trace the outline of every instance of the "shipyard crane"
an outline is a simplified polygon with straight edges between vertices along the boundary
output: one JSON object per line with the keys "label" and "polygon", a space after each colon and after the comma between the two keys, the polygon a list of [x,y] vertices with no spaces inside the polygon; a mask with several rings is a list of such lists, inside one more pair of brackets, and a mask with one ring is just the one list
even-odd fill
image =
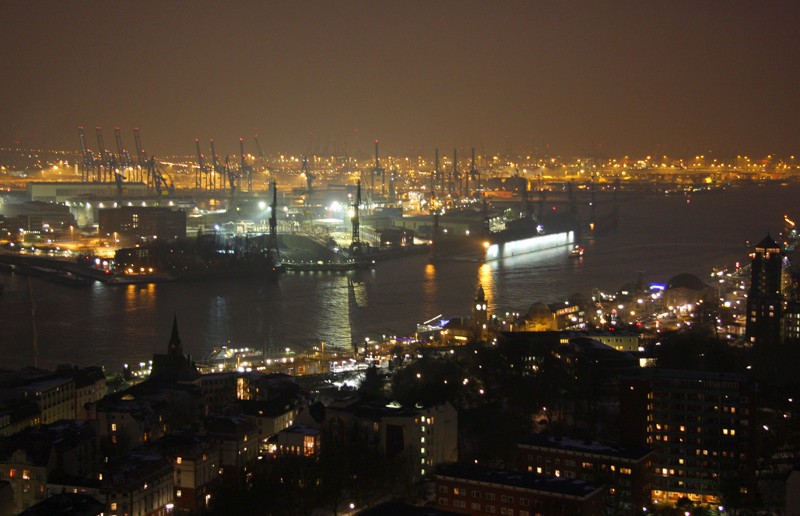
{"label": "shipyard crane", "polygon": [[[468,179],[472,179],[475,185],[475,190],[480,190],[480,171],[476,168],[475,151],[474,146],[471,150],[471,162],[470,171],[467,177]],[[467,191],[469,190],[467,187]]]}
{"label": "shipyard crane", "polygon": [[94,176],[94,182],[99,180],[97,172],[97,162],[92,151],[87,146],[84,129],[82,126],[78,128],[79,137],[83,159],[82,172],[82,181],[85,182],[92,180],[92,176]]}
{"label": "shipyard crane", "polygon": [[397,171],[394,165],[390,164],[389,170],[390,174],[389,187],[388,193],[390,201],[394,202],[396,199],[396,179]]}
{"label": "shipyard crane", "polygon": [[459,198],[463,195],[462,188],[462,184],[460,172],[458,168],[457,161],[457,149],[454,149],[453,154],[453,161],[451,175],[451,192],[454,187],[454,182],[458,184],[458,196]]}
{"label": "shipyard crane", "polygon": [[538,218],[540,221],[543,220],[544,214],[544,204],[546,200],[547,195],[544,186],[544,169],[540,168],[539,172],[538,181]]}
{"label": "shipyard crane", "polygon": [[263,153],[258,140],[258,134],[254,134],[254,139],[257,151],[258,157],[258,161],[260,164],[261,170],[266,174],[270,174],[270,172],[266,155]]}
{"label": "shipyard crane", "polygon": [[361,181],[357,180],[357,187],[356,196],[352,206],[353,208],[353,217],[351,218],[352,226],[352,235],[350,249],[353,254],[356,254],[361,252],[363,244],[360,238],[360,231],[359,208],[361,201]]}
{"label": "shipyard crane", "polygon": [[215,150],[215,145],[213,139],[209,139],[210,146],[211,152],[212,171],[211,178],[211,184],[210,189],[212,190],[216,189],[216,178],[220,177],[222,183],[220,186],[224,188],[224,170],[221,163],[218,155]]}
{"label": "shipyard crane", "polygon": [[158,164],[154,156],[151,156],[147,163],[148,179],[148,189],[150,188],[152,180],[152,185],[155,189],[158,196],[166,195],[173,196],[175,188],[173,180]]}
{"label": "shipyard crane", "polygon": [[98,151],[101,157],[101,166],[103,170],[102,175],[102,181],[107,181],[111,175],[114,165],[114,161],[112,155],[105,146],[102,131],[102,127],[96,125],[96,133],[99,149]]}
{"label": "shipyard crane", "polygon": [[198,159],[198,167],[197,171],[195,175],[195,189],[200,190],[203,188],[203,179],[208,177],[209,168],[206,160],[203,154],[200,149],[199,138],[195,138],[197,161]]}
{"label": "shipyard crane", "polygon": [[143,182],[143,175],[147,168],[147,156],[145,151],[141,143],[141,140],[139,128],[134,128],[133,131],[136,149],[137,164],[137,168],[139,172],[138,180]]}
{"label": "shipyard crane", "polygon": [[370,189],[371,194],[374,190],[374,185],[375,175],[379,175],[382,181],[381,190],[381,195],[384,195],[385,185],[385,170],[380,166],[379,157],[379,140],[376,139],[374,142],[375,148],[375,162],[372,171]]}
{"label": "shipyard crane", "polygon": [[258,139],[258,134],[254,134],[254,139],[258,155],[258,157],[263,166],[266,168],[267,161],[266,157],[262,151]]}
{"label": "shipyard crane", "polygon": [[273,179],[272,184],[272,201],[270,205],[271,211],[269,221],[269,238],[267,248],[267,255],[269,259],[275,262],[279,262],[280,256],[278,247],[277,232],[277,184]]}
{"label": "shipyard crane", "polygon": [[129,152],[124,148],[121,135],[120,128],[116,127],[114,130],[115,134],[115,141],[120,165],[126,169],[132,166],[133,162]]}
{"label": "shipyard crane", "polygon": [[235,172],[230,165],[229,155],[226,155],[224,163],[225,177],[228,178],[231,196],[231,201],[233,201],[233,197],[235,194],[237,177]]}
{"label": "shipyard crane", "polygon": [[434,169],[431,175],[431,207],[434,208],[434,202],[436,198],[436,189],[439,178],[440,173],[439,168],[439,156],[438,147],[435,150],[435,156]]}
{"label": "shipyard crane", "polygon": [[521,211],[526,219],[531,219],[531,212],[529,204],[529,199],[528,180],[523,176],[518,176],[518,181],[521,181]]}
{"label": "shipyard crane", "polygon": [[133,131],[135,141],[137,157],[137,162],[140,166],[144,166],[147,160],[147,156],[145,151],[141,143],[141,139],[140,132],[139,128],[134,128]]}
{"label": "shipyard crane", "polygon": [[246,156],[244,150],[243,138],[240,137],[240,161],[241,159],[240,168],[240,178],[245,178],[247,183],[247,188],[248,192],[252,192],[253,188],[253,179],[252,175],[253,171],[252,167],[247,161]]}
{"label": "shipyard crane", "polygon": [[307,156],[304,155],[302,162],[302,173],[305,177],[307,185],[307,194],[310,199],[313,189],[313,182],[316,177],[311,171],[308,162]]}

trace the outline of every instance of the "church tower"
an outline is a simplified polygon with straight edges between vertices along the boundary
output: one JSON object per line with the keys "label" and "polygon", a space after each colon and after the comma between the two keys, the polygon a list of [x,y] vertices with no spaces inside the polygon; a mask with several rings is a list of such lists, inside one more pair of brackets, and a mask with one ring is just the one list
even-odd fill
{"label": "church tower", "polygon": [[472,318],[477,329],[480,330],[488,323],[488,306],[483,288],[479,284],[474,301]]}
{"label": "church tower", "polygon": [[177,319],[177,315],[174,316],[172,331],[170,339],[168,345],[168,355],[174,355],[183,356],[182,344],[179,335],[178,330]]}
{"label": "church tower", "polygon": [[177,315],[173,320],[172,332],[168,345],[166,354],[154,354],[151,373],[148,381],[155,382],[177,383],[194,382],[201,376],[191,358],[184,355],[181,341],[179,335],[177,321]]}

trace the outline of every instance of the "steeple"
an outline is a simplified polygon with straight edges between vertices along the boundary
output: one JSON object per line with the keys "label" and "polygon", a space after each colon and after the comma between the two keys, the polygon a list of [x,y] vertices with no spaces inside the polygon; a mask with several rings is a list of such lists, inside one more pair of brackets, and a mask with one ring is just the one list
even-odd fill
{"label": "steeple", "polygon": [[168,355],[176,355],[183,356],[182,344],[179,335],[177,321],[177,315],[175,314],[173,322],[172,334],[168,346]]}
{"label": "steeple", "polygon": [[473,320],[477,327],[482,328],[488,320],[487,302],[486,300],[485,293],[481,285],[479,285],[474,300]]}

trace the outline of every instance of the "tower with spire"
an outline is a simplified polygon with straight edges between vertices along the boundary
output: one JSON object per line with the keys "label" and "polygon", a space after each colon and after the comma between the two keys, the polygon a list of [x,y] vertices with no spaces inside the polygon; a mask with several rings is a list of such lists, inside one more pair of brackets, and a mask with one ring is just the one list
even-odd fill
{"label": "tower with spire", "polygon": [[175,383],[182,382],[193,382],[199,378],[200,374],[190,357],[184,355],[181,341],[178,330],[177,315],[174,315],[171,336],[167,348],[167,354],[153,354],[153,365],[150,377],[151,380]]}
{"label": "tower with spire", "polygon": [[481,285],[479,285],[474,300],[472,314],[472,319],[474,323],[476,332],[477,335],[483,337],[486,332],[486,326],[488,322],[488,306],[484,290]]}

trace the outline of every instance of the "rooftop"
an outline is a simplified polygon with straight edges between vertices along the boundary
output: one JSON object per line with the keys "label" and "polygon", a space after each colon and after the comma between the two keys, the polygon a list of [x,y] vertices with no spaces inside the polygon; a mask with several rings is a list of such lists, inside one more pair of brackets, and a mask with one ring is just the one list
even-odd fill
{"label": "rooftop", "polygon": [[552,449],[573,451],[618,458],[639,460],[654,452],[651,448],[642,447],[626,446],[615,443],[605,443],[597,441],[538,435],[532,435],[518,443],[519,446],[526,447],[539,447]]}
{"label": "rooftop", "polygon": [[535,491],[579,498],[585,498],[599,491],[602,487],[581,480],[573,479],[552,477],[523,472],[518,472],[485,467],[472,464],[455,463],[440,466],[436,472],[436,477],[447,477],[525,489]]}

